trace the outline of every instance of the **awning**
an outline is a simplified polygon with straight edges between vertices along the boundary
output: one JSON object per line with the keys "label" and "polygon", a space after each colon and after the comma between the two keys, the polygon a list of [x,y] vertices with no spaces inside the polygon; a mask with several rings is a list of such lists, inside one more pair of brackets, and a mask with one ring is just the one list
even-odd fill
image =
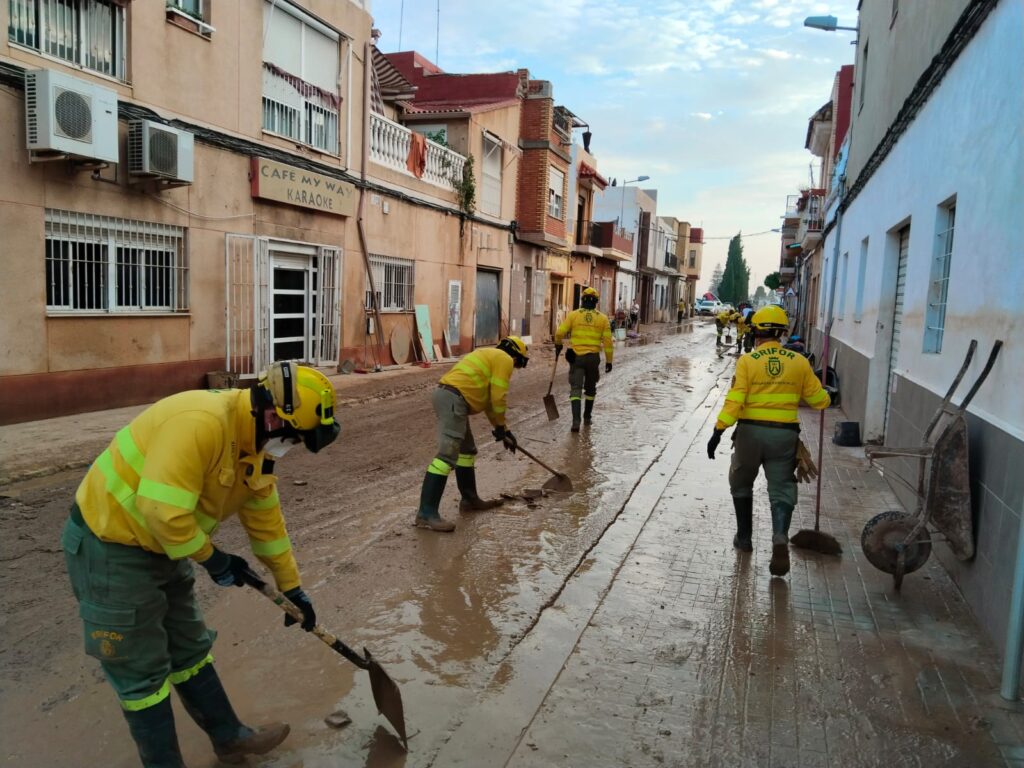
{"label": "awning", "polygon": [[585,162],[580,160],[579,175],[580,180],[588,179],[592,180],[595,184],[603,190],[608,186],[607,180],[597,172],[597,170]]}

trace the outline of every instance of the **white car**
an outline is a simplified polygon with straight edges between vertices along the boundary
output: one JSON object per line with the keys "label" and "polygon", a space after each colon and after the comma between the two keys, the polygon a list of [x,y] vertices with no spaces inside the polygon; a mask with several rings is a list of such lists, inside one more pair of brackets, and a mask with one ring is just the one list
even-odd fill
{"label": "white car", "polygon": [[697,311],[699,315],[716,315],[724,309],[724,305],[720,301],[711,299],[701,299],[696,302]]}

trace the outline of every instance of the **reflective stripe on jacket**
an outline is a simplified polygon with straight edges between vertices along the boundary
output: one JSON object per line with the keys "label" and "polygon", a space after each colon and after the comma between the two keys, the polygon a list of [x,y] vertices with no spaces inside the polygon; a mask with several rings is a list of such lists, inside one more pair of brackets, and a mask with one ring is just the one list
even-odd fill
{"label": "reflective stripe on jacket", "polygon": [[773,340],[759,346],[755,351],[743,355],[737,362],[733,383],[716,423],[716,429],[724,429],[733,425],[740,419],[788,423],[799,423],[797,410],[801,398],[815,409],[825,409],[830,403],[830,398],[813,372],[806,357],[780,347],[778,341]]}
{"label": "reflective stripe on jacket", "polygon": [[176,559],[190,557],[201,563],[212,555],[211,536],[223,520],[237,513],[248,534],[252,551],[267,565],[281,591],[300,585],[299,575],[283,519],[274,474],[264,474],[264,454],[255,452],[255,426],[248,390],[186,391],[156,402],[118,432],[106,450],[92,464],[76,493],[76,500],[88,527],[102,540],[141,548]]}
{"label": "reflective stripe on jacket", "polygon": [[478,349],[465,356],[447,373],[440,379],[440,383],[457,388],[467,403],[471,414],[484,412],[493,426],[504,426],[506,422],[507,396],[510,378],[514,369],[514,362],[511,356],[502,350],[492,347]]}
{"label": "reflective stripe on jacket", "polygon": [[611,363],[613,359],[613,346],[610,326],[607,316],[595,309],[578,309],[571,312],[559,326],[554,336],[554,344],[561,344],[564,337],[569,336],[572,349],[578,354],[585,354],[600,351],[603,345],[606,362]]}

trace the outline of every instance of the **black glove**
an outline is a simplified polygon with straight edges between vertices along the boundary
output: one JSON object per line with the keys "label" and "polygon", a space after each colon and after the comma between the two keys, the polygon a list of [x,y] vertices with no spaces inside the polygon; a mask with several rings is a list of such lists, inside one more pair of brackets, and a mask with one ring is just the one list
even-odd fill
{"label": "black glove", "polygon": [[555,344],[555,348],[556,358],[562,353],[563,349],[563,345],[561,344]]}
{"label": "black glove", "polygon": [[246,560],[237,555],[226,553],[214,547],[211,557],[200,563],[207,571],[215,582],[221,586],[245,586],[248,582],[246,574],[252,572]]}
{"label": "black glove", "polygon": [[518,446],[517,441],[513,434],[510,431],[506,430],[502,441],[505,448],[515,454]]}
{"label": "black glove", "polygon": [[502,442],[507,432],[506,428],[503,426],[497,426],[491,431],[495,441]]}
{"label": "black glove", "polygon": [[606,362],[605,367],[605,371],[603,371],[607,374],[612,372],[613,368],[613,364],[610,362]]}
{"label": "black glove", "polygon": [[[302,629],[308,632],[313,630],[316,625],[316,615],[311,600],[301,587],[295,587],[283,593],[293,604],[299,608],[302,613],[303,617],[301,624]],[[287,628],[299,622],[290,615],[286,614],[284,618],[284,624]]]}
{"label": "black glove", "polygon": [[712,436],[707,445],[707,450],[709,459],[715,460],[715,452],[720,443],[724,430],[715,429]]}
{"label": "black glove", "polygon": [[565,357],[567,361],[571,364],[573,364],[577,356],[574,350],[571,348],[565,352]]}

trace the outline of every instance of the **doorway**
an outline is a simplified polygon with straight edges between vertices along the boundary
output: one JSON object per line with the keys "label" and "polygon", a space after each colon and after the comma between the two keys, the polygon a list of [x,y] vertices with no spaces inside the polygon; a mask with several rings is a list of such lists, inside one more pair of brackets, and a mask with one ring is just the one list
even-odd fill
{"label": "doorway", "polygon": [[500,338],[500,272],[485,270],[477,270],[476,281],[476,304],[474,346],[479,347],[497,344]]}
{"label": "doorway", "polygon": [[521,335],[525,337],[530,336],[530,328],[531,318],[533,314],[533,284],[534,276],[532,267],[524,267],[524,287],[525,291],[524,312],[524,316],[521,323]]}
{"label": "doorway", "polygon": [[888,365],[886,394],[884,431],[887,437],[890,414],[891,395],[894,390],[896,382],[895,370],[897,365],[901,339],[902,319],[909,247],[910,225],[906,225],[897,232],[898,252],[895,294],[894,313],[891,325],[892,332]]}

